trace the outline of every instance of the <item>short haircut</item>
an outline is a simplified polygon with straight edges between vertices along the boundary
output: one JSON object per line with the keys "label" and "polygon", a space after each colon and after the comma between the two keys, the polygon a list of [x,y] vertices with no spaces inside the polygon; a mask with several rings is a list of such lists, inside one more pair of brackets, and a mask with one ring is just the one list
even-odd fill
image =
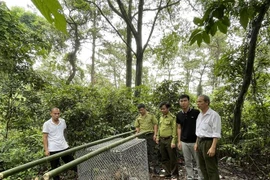
{"label": "short haircut", "polygon": [[139,109],[144,108],[145,109],[146,108],[145,104],[141,104],[143,103],[137,105],[138,110]]}
{"label": "short haircut", "polygon": [[200,95],[200,97],[203,97],[204,102],[208,103],[209,106],[210,104],[210,100],[209,96],[205,95]]}
{"label": "short haircut", "polygon": [[181,94],[183,95],[180,95],[179,100],[182,99],[187,98],[189,102],[190,98],[189,95],[185,94]]}
{"label": "short haircut", "polygon": [[51,109],[50,113],[51,112],[55,110],[61,111],[60,110],[60,109],[56,107],[51,108]]}
{"label": "short haircut", "polygon": [[161,102],[159,106],[159,108],[160,108],[165,105],[167,107],[165,108],[170,108],[171,106],[172,105],[168,102]]}

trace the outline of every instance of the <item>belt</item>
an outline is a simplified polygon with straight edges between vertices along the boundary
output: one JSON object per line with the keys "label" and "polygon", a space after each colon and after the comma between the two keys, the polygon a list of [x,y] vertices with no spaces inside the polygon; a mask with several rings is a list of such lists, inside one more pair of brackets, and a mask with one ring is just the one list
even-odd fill
{"label": "belt", "polygon": [[171,136],[167,136],[169,137],[159,137],[159,139],[163,140],[167,140],[173,137]]}
{"label": "belt", "polygon": [[198,141],[210,141],[214,139],[210,137],[203,137],[198,139],[200,140]]}

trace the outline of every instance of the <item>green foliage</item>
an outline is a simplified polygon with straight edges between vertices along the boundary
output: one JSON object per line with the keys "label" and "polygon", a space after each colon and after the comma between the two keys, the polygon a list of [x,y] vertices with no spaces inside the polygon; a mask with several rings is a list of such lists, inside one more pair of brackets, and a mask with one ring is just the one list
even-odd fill
{"label": "green foliage", "polygon": [[179,111],[179,103],[178,101],[180,93],[186,92],[185,91],[185,87],[181,81],[169,81],[165,80],[155,89],[153,93],[153,97],[155,97],[153,100],[153,104],[158,108],[159,108],[159,104],[164,101],[165,101],[169,102],[172,106],[170,111],[174,114]]}
{"label": "green foliage", "polygon": [[67,34],[66,25],[66,20],[64,15],[63,14],[63,10],[58,0],[49,0],[45,1],[41,0],[31,0],[33,3],[39,10],[46,19],[51,23],[55,25],[55,27],[64,33]]}
{"label": "green foliage", "polygon": [[179,48],[180,36],[175,32],[171,32],[171,33],[162,38],[160,42],[160,45],[157,46],[154,51],[154,54],[156,54],[159,66],[161,67],[166,66],[166,65],[171,63],[171,62],[178,54]]}
{"label": "green foliage", "polygon": [[[38,132],[41,130],[37,129],[31,129],[33,130],[21,131],[14,131],[13,130],[12,135],[9,139],[5,139],[1,138],[0,145],[1,149],[0,150],[1,156],[0,160],[2,163],[2,168],[5,170],[12,168],[15,166],[21,165],[26,163],[40,158],[43,157],[42,142],[42,135]],[[35,167],[24,172],[19,173],[7,179],[22,179],[22,177],[26,178],[31,179],[40,173],[40,171],[44,171],[45,168],[46,170],[46,165],[42,165]]]}
{"label": "green foliage", "polygon": [[208,35],[214,36],[218,30],[226,35],[231,24],[231,20],[233,16],[239,17],[240,23],[243,28],[246,29],[249,22],[256,14],[256,8],[257,4],[256,2],[249,4],[244,1],[237,2],[234,0],[229,1],[227,0],[220,1],[213,1],[209,3],[206,7],[206,9],[202,18],[195,17],[193,23],[199,27],[193,31],[191,35],[189,41],[191,45],[196,41],[199,47],[203,41],[208,44],[210,43],[210,36]]}
{"label": "green foliage", "polygon": [[135,119],[134,108],[135,107],[130,100],[131,92],[126,89],[118,90],[103,88],[98,89],[91,86],[87,87],[83,87],[76,85],[71,85],[69,86],[62,84],[60,88],[48,87],[46,91],[42,95],[44,100],[43,104],[47,109],[47,119],[49,119],[49,111],[51,107],[59,107],[62,113],[61,117],[67,121],[68,127],[68,140],[72,146],[84,143],[103,138],[116,133],[124,132],[130,130],[127,125],[129,125]]}

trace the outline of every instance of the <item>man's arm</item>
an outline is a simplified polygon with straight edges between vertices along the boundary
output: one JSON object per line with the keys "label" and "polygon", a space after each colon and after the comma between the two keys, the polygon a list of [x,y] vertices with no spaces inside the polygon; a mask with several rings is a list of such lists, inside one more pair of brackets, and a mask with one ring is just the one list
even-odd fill
{"label": "man's arm", "polygon": [[174,117],[172,121],[172,135],[171,148],[175,148],[176,144],[175,146],[177,139],[177,131],[176,118]]}
{"label": "man's arm", "polygon": [[216,153],[216,148],[218,140],[218,138],[213,138],[213,141],[211,146],[207,153],[210,157],[214,156]]}
{"label": "man's arm", "polygon": [[194,150],[197,151],[198,147],[198,136],[194,145]]}
{"label": "man's arm", "polygon": [[134,125],[136,129],[136,133],[139,133],[140,131],[140,125],[138,119],[139,118],[136,118],[134,124]]}
{"label": "man's arm", "polygon": [[158,128],[157,124],[155,124],[154,127],[154,132],[153,139],[155,142],[156,139]]}
{"label": "man's arm", "polygon": [[48,133],[43,133],[43,144],[45,152],[45,155],[48,156],[50,155],[48,148]]}
{"label": "man's arm", "polygon": [[214,116],[213,120],[213,125],[212,129],[213,133],[212,138],[213,136],[213,141],[211,146],[207,153],[210,157],[214,156],[216,153],[216,149],[217,143],[219,138],[221,138],[221,118],[218,113],[216,113],[212,116]]}
{"label": "man's arm", "polygon": [[157,130],[156,143],[159,144],[160,128],[160,120],[161,120],[160,118],[157,126]]}
{"label": "man's arm", "polygon": [[138,127],[136,127],[136,133],[139,133],[140,132],[140,128]]}
{"label": "man's arm", "polygon": [[181,125],[179,124],[177,124],[177,128],[178,140],[178,147],[180,151],[181,149]]}

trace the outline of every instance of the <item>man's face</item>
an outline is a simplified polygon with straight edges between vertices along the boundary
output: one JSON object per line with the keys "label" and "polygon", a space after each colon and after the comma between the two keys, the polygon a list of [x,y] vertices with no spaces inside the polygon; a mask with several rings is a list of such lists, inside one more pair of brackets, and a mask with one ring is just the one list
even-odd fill
{"label": "man's face", "polygon": [[164,105],[160,108],[160,112],[161,111],[163,115],[167,115],[169,111],[169,109]]}
{"label": "man's face", "polygon": [[183,109],[187,109],[189,106],[189,102],[188,98],[182,98],[184,99],[180,99],[179,102],[181,108]]}
{"label": "man's face", "polygon": [[197,100],[197,105],[199,109],[203,110],[207,108],[208,106],[208,102],[207,104],[204,100],[204,97],[200,96],[199,96]]}
{"label": "man's face", "polygon": [[51,115],[52,119],[54,120],[58,120],[60,116],[60,110],[55,108],[53,110],[52,108]]}
{"label": "man's face", "polygon": [[139,112],[141,115],[145,115],[146,113],[146,109],[145,108],[141,108],[140,107]]}

